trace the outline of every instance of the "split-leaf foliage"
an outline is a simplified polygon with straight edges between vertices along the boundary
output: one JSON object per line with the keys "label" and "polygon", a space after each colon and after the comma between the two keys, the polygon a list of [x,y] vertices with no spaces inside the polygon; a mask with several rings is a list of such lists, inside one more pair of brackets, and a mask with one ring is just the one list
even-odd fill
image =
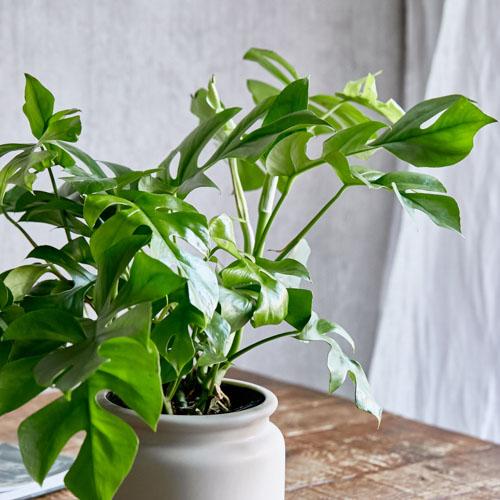
{"label": "split-leaf foliage", "polygon": [[[213,78],[192,96],[191,109],[200,123],[157,167],[138,171],[114,163],[97,161],[74,145],[82,131],[78,108],[54,112],[55,98],[34,76],[26,75],[24,111],[33,134],[34,142],[1,144],[0,156],[7,158],[0,172],[0,202],[2,213],[34,245],[26,264],[0,274],[0,415],[17,409],[48,387],[58,388],[60,397],[26,419],[19,427],[19,440],[26,468],[41,483],[67,441],[80,430],[87,433],[81,449],[64,482],[78,498],[110,500],[132,465],[139,442],[127,423],[101,409],[95,397],[102,390],[112,391],[154,429],[162,411],[169,413],[208,414],[229,409],[218,387],[227,370],[241,354],[268,341],[286,336],[303,342],[320,341],[328,345],[329,392],[335,391],[349,375],[355,385],[355,405],[380,419],[381,413],[361,366],[342,351],[338,339],[354,344],[344,328],[314,313],[311,291],[300,286],[311,278],[306,266],[310,251],[304,236],[326,211],[323,207],[277,254],[264,253],[266,240],[292,186],[302,173],[323,165],[341,182],[328,207],[351,187],[382,189],[392,192],[408,212],[421,211],[439,226],[460,232],[459,206],[437,178],[413,171],[378,172],[362,164],[380,148],[417,167],[442,167],[458,163],[472,150],[474,134],[483,126],[494,121],[465,96],[453,95],[426,100],[405,113],[393,100],[379,101],[373,75],[348,83],[342,92],[309,96],[309,78],[301,78],[288,61],[270,50],[250,49],[244,57],[259,64],[276,79],[275,85],[251,79],[247,83],[256,106],[245,115],[238,107],[226,108],[220,99]],[[236,217],[221,214],[210,221],[185,199],[195,188],[216,186],[208,176],[211,166],[225,163],[233,183]],[[60,248],[35,243],[26,228],[33,222],[64,231],[68,242]],[[256,328],[268,325],[285,325],[283,332],[240,349],[244,325]],[[252,226],[245,191],[261,191],[256,227]],[[308,157],[307,143],[317,136],[324,143],[320,158]],[[33,186],[41,176],[50,176],[52,191],[38,190]],[[236,235],[234,224],[240,225],[243,243]]]}

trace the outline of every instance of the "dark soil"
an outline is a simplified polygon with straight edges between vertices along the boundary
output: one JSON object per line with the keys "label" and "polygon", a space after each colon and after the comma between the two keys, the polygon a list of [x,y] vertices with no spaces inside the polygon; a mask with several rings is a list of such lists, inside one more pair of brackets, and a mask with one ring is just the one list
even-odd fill
{"label": "dark soil", "polygon": [[[231,405],[228,413],[234,413],[258,406],[259,405],[264,402],[265,398],[261,393],[252,389],[225,383],[221,383],[221,391],[229,398]],[[106,398],[113,403],[124,408],[128,408],[126,404],[115,394],[111,392],[107,392]],[[181,409],[178,413],[183,413]]]}

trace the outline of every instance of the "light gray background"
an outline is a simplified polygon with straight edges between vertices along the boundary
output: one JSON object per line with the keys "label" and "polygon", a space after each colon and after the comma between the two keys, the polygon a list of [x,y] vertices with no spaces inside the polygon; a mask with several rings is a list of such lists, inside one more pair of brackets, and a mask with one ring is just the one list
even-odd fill
{"label": "light gray background", "polygon": [[[257,66],[240,58],[251,45],[276,50],[295,64],[301,75],[311,74],[312,92],[331,92],[342,89],[347,80],[360,78],[370,71],[385,70],[378,80],[381,98],[401,98],[404,43],[404,12],[402,0],[311,0],[307,2],[297,0],[95,1],[86,2],[6,0],[0,1],[0,67],[2,84],[0,95],[0,142],[29,140],[29,129],[21,111],[25,71],[35,75],[56,95],[56,109],[76,106],[83,110],[83,132],[80,145],[96,158],[114,161],[139,169],[154,168],[197,122],[189,113],[189,96],[215,73],[221,97],[227,105],[251,106],[244,79],[263,75]],[[356,356],[368,369],[378,316],[380,293],[393,202],[389,194],[354,189],[347,192],[325,219],[312,230],[308,239],[313,250],[310,265],[318,314],[341,324],[351,333],[357,344]],[[326,351],[324,345],[303,345],[292,339],[284,339],[261,348],[241,359],[238,366],[321,389],[327,388]],[[282,248],[339,186],[332,172],[326,169],[312,171],[297,182],[271,240],[271,248]],[[226,168],[221,165],[211,174],[225,194],[204,189],[191,199],[210,214],[222,211],[234,214]],[[29,247],[2,219],[0,255],[2,270],[19,264]],[[38,240],[58,242],[58,235],[42,226],[37,231]],[[380,156],[371,165],[387,171],[395,167],[387,156]],[[266,332],[246,331],[247,342],[253,342]],[[250,204],[255,207],[255,198],[250,196]]]}

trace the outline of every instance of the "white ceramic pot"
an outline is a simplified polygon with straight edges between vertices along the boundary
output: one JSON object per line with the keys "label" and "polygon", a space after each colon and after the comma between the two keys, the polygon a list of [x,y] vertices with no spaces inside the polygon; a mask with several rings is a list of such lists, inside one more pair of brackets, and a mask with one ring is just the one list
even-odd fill
{"label": "white ceramic pot", "polygon": [[285,445],[281,432],[269,419],[278,406],[277,398],[272,392],[260,386],[226,378],[225,383],[255,390],[264,396],[264,401],[257,406],[237,412],[217,415],[199,416],[161,415],[156,432],[152,431],[133,411],[121,407],[109,401],[103,392],[98,395],[98,399],[103,408],[125,420],[137,433],[140,443],[138,453],[131,471],[115,496],[115,500],[284,500],[285,462]]}

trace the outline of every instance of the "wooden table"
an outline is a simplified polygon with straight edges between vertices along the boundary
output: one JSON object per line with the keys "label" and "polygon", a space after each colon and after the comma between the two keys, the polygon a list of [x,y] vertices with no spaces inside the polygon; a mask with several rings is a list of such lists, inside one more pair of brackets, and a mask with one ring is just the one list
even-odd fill
{"label": "wooden table", "polygon": [[[285,436],[287,448],[287,463],[286,500],[382,499],[387,500],[412,498],[425,499],[500,499],[500,446],[405,419],[385,412],[379,431],[374,417],[357,410],[351,402],[292,385],[239,371],[233,370],[231,376],[264,385],[278,396],[280,405],[273,419]],[[30,413],[45,400],[55,396],[44,395],[19,410],[0,418],[0,440],[15,441],[15,429],[19,421]],[[54,500],[75,499],[69,492],[63,491],[42,498]],[[76,439],[66,451],[75,453],[81,440]]]}

